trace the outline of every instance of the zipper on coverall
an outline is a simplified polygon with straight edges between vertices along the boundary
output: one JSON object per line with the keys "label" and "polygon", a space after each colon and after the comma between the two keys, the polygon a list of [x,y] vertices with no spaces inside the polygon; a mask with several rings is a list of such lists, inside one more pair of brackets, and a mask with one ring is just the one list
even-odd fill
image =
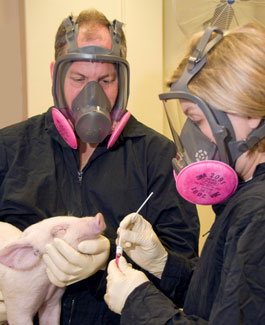
{"label": "zipper on coverall", "polygon": [[83,172],[84,171],[78,171],[78,180],[81,185],[82,180]]}
{"label": "zipper on coverall", "polygon": [[71,322],[74,309],[75,302],[75,298],[73,298],[71,302],[71,306],[70,317],[69,318],[68,325],[71,325]]}

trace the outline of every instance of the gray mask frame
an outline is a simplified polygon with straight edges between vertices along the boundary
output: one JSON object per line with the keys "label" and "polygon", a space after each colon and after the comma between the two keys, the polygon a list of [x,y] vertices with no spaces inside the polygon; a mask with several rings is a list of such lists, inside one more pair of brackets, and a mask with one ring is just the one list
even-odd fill
{"label": "gray mask frame", "polygon": [[56,62],[54,69],[52,94],[53,94],[55,107],[61,110],[63,107],[62,113],[64,113],[67,108],[64,97],[62,82],[58,77],[61,67],[69,63],[77,61],[101,62],[105,63],[114,63],[118,70],[119,92],[115,104],[112,110],[113,112],[114,120],[119,120],[124,113],[126,109],[128,101],[130,84],[129,86],[130,70],[128,61],[120,56],[120,43],[122,23],[116,20],[114,20],[112,25],[109,28],[112,40],[112,48],[111,50],[97,46],[87,46],[79,48],[77,46],[78,25],[73,21],[72,17],[69,17],[64,20],[64,24],[66,29],[66,36],[68,49],[68,53],[60,57]]}

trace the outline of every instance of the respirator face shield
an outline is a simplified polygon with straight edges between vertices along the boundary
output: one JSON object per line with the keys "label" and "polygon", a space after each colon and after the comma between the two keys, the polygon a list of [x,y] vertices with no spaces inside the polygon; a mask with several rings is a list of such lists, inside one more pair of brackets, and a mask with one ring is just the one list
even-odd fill
{"label": "respirator face shield", "polygon": [[66,31],[65,35],[67,43],[67,54],[58,58],[54,67],[53,76],[53,95],[55,106],[52,111],[52,115],[54,123],[58,131],[67,144],[74,149],[78,147],[76,136],[86,143],[101,143],[107,136],[111,134],[107,147],[112,147],[115,143],[130,117],[130,113],[126,110],[129,94],[129,66],[128,61],[121,56],[122,23],[116,20],[109,26],[109,30],[112,42],[112,49],[92,45],[81,47],[77,47],[78,25],[71,16],[62,21]]}
{"label": "respirator face shield", "polygon": [[[100,143],[111,133],[115,123],[119,121],[126,111],[128,95],[128,87],[129,69],[126,60],[119,57],[111,57],[108,55],[95,55],[80,53],[66,55],[60,58],[55,65],[54,76],[54,85],[53,92],[55,105],[71,123],[77,135],[82,141],[90,143]],[[97,77],[95,81],[90,81],[92,72],[96,71]]]}
{"label": "respirator face shield", "polygon": [[[192,203],[206,205],[219,203],[231,195],[235,190],[238,184],[238,178],[233,168],[229,166],[230,161],[229,152],[227,149],[227,141],[230,137],[230,134],[224,125],[220,125],[214,113],[202,99],[188,92],[182,91],[172,91],[172,92],[161,94],[160,99],[162,100],[177,152],[176,156],[172,161],[177,188],[179,192],[184,198]],[[229,128],[232,127],[227,116],[222,118],[229,123]],[[214,112],[220,115],[226,114],[223,112]]]}
{"label": "respirator face shield", "polygon": [[206,62],[207,53],[218,43],[223,39],[223,32],[217,28],[213,27],[206,29],[196,47],[191,54],[181,76],[171,85],[170,92],[160,94],[159,97],[162,101],[177,150],[176,156],[172,161],[176,187],[180,195],[186,200],[195,204],[206,205],[216,204],[231,196],[237,187],[238,183],[238,178],[236,173],[232,167],[233,159],[230,155],[229,145],[231,137],[234,133],[230,122],[225,112],[215,110],[210,107],[199,97],[191,92],[188,86],[190,82],[203,68]]}
{"label": "respirator face shield", "polygon": [[234,169],[237,159],[245,152],[249,150],[262,139],[265,137],[265,119],[262,119],[258,127],[250,132],[245,140],[237,140],[235,134],[233,127],[228,115],[224,111],[215,109],[209,105],[201,98],[193,93],[188,87],[190,82],[203,68],[206,62],[208,52],[212,50],[214,46],[220,42],[223,37],[223,33],[220,29],[213,27],[207,28],[190,56],[182,74],[176,81],[171,84],[170,92],[160,94],[159,97],[162,101],[177,150],[177,156],[172,160],[177,189],[182,197],[195,204],[208,205],[216,204],[223,201],[232,195],[236,189],[238,184],[238,177]]}

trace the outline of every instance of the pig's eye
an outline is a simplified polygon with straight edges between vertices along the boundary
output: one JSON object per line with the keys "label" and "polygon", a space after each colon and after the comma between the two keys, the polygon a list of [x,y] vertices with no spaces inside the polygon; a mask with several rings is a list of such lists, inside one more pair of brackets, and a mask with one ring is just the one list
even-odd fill
{"label": "pig's eye", "polygon": [[39,250],[37,249],[35,250],[34,251],[34,255],[36,256],[40,256],[41,255]]}
{"label": "pig's eye", "polygon": [[52,237],[63,237],[67,231],[67,230],[69,226],[67,225],[58,225],[54,227],[51,232]]}

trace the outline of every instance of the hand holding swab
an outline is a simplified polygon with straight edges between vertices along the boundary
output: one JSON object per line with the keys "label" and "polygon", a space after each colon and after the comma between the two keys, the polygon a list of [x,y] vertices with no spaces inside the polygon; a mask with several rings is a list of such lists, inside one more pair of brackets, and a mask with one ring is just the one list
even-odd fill
{"label": "hand holding swab", "polygon": [[[118,267],[120,265],[118,265],[119,263],[119,259],[121,255],[122,257],[122,251],[123,253],[121,245],[121,235],[119,238],[118,246],[117,244],[116,251],[116,263]],[[151,192],[144,202],[142,204],[138,209],[133,216],[134,217],[136,216],[147,202],[153,194],[153,192]]]}

